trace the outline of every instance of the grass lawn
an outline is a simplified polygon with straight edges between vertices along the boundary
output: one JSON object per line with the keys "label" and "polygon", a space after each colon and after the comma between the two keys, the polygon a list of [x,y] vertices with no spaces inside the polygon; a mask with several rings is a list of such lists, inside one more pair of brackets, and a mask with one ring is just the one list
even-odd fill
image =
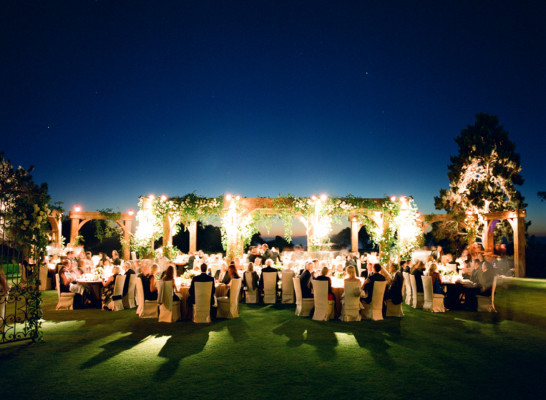
{"label": "grass lawn", "polygon": [[44,343],[0,346],[0,399],[161,399],[205,398],[218,399],[348,398],[355,399],[501,399],[542,398],[546,385],[546,280],[515,280],[509,289],[499,290],[496,297],[497,314],[463,312],[429,313],[404,306],[405,317],[375,322],[369,321],[343,323],[339,321],[319,322],[294,316],[294,306],[240,305],[240,319],[219,320],[209,325],[197,325],[187,321],[169,324],[137,318],[134,309],[108,313],[97,310],[54,311],[58,295],[53,291],[44,292]]}

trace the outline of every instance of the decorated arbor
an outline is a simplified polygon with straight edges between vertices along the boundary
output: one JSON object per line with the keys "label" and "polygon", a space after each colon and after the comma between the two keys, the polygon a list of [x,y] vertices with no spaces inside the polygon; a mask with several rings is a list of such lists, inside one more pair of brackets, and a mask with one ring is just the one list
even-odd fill
{"label": "decorated arbor", "polygon": [[364,225],[376,244],[380,246],[382,260],[395,259],[409,255],[421,243],[422,233],[419,224],[417,208],[411,198],[362,199],[349,195],[343,198],[334,198],[323,195],[305,198],[288,195],[275,198],[249,198],[228,195],[215,198],[206,198],[190,194],[183,197],[168,198],[164,195],[158,198],[152,195],[140,199],[140,210],[137,214],[138,227],[132,242],[133,249],[142,255],[153,253],[153,242],[163,236],[163,247],[172,246],[172,236],[178,232],[180,222],[189,230],[190,240],[190,251],[197,251],[196,232],[196,223],[215,216],[220,218],[223,244],[228,258],[240,257],[243,253],[245,245],[249,244],[253,234],[257,232],[257,225],[264,222],[269,225],[274,219],[280,219],[284,224],[286,240],[291,241],[293,218],[297,218],[306,227],[308,251],[327,250],[333,223],[347,217],[351,223],[352,237],[352,251],[358,251],[358,232]]}

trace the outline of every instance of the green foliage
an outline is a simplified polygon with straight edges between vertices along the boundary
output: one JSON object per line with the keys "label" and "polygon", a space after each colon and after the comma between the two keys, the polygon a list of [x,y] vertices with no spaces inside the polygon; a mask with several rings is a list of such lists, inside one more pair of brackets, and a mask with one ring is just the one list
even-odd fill
{"label": "green foliage", "polygon": [[484,222],[483,215],[488,212],[520,209],[525,207],[524,198],[515,187],[523,184],[521,173],[520,155],[515,152],[515,144],[509,140],[507,131],[500,125],[497,117],[481,113],[476,115],[475,123],[462,130],[460,135],[455,140],[459,148],[457,155],[449,158],[451,162],[448,166],[449,189],[440,189],[440,196],[435,197],[435,207],[459,216],[468,225],[467,234],[467,240],[474,240],[477,233],[483,229]]}
{"label": "green foliage", "polygon": [[106,220],[94,220],[95,230],[95,237],[101,242],[106,238],[108,238],[116,236],[120,236],[120,229],[117,225],[112,225],[112,222],[120,220],[122,216],[120,212],[115,212],[109,208],[97,210]]}
{"label": "green foliage", "polygon": [[545,201],[546,199],[546,192],[538,192],[538,195],[541,200],[541,201]]}
{"label": "green foliage", "polygon": [[[19,252],[23,254],[24,258],[39,261],[41,253],[45,252],[49,240],[45,231],[49,229],[48,215],[50,211],[48,206],[51,200],[48,194],[47,184],[43,184],[39,186],[34,183],[30,174],[32,167],[26,170],[21,167],[15,169],[10,162],[4,158],[4,154],[0,152],[0,203],[3,208],[2,212],[3,224],[2,241],[8,244]],[[41,307],[41,294],[38,289],[39,283],[39,264],[27,275],[29,296],[27,305],[28,313],[24,334],[36,342],[42,340],[41,323],[42,312]]]}

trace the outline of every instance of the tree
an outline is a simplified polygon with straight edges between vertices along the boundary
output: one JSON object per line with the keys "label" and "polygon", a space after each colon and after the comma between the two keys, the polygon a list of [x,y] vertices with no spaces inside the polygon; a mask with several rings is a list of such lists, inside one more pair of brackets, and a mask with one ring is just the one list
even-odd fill
{"label": "tree", "polygon": [[540,197],[541,201],[545,201],[546,199],[546,192],[538,192],[538,196]]}
{"label": "tree", "polygon": [[[525,208],[524,198],[516,187],[523,184],[521,173],[520,155],[515,151],[516,146],[508,137],[508,133],[499,122],[498,118],[484,113],[478,113],[474,125],[467,126],[455,140],[459,148],[458,155],[450,157],[451,163],[448,167],[449,189],[440,189],[440,196],[435,197],[435,207],[456,215],[460,222],[466,222],[469,227],[467,231],[468,239],[473,240],[478,232],[482,232],[484,223],[483,215],[488,212],[510,210]],[[499,224],[507,230],[507,225]]]}

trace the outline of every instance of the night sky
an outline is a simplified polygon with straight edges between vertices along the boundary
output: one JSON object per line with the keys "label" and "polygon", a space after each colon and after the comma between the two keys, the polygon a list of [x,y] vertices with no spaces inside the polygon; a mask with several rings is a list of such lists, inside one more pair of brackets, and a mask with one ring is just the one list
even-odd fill
{"label": "night sky", "polygon": [[256,1],[5,1],[0,4],[0,149],[15,165],[35,166],[34,181],[47,182],[53,199],[63,201],[67,209],[78,203],[86,210],[109,208],[122,211],[137,207],[138,196],[150,193],[180,196],[193,191],[206,197],[229,193],[252,197],[289,193],[300,196],[324,193],[340,196],[350,193],[358,196],[413,195],[422,213],[434,212],[433,197],[448,186],[447,165],[457,149],[453,139],[481,112],[497,115],[521,154],[525,184],[520,188],[527,201],[532,234],[546,235],[546,204],[539,201],[537,191],[546,189],[544,158],[546,151],[546,2],[509,1]]}

